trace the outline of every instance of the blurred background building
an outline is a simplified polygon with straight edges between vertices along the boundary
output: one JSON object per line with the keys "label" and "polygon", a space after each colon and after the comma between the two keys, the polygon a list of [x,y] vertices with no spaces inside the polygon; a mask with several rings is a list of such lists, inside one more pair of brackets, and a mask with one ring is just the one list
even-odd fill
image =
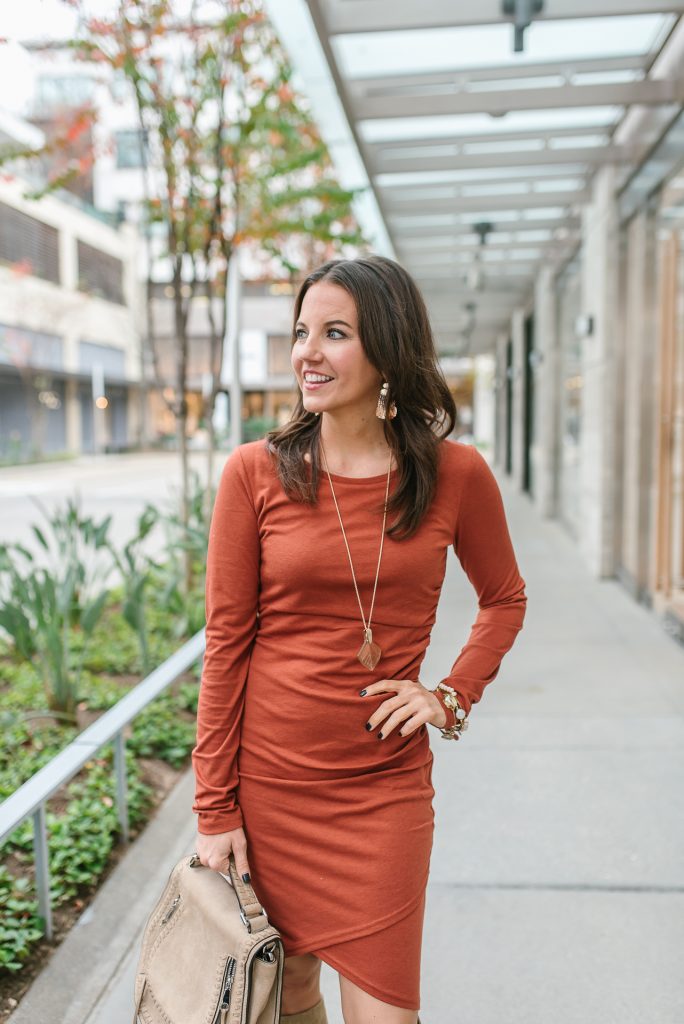
{"label": "blurred background building", "polygon": [[[401,261],[416,278],[427,299],[443,366],[462,417],[456,436],[479,443],[544,517],[556,517],[568,531],[595,577],[618,576],[637,600],[656,606],[672,633],[684,635],[684,4],[661,0],[470,0],[416,4],[397,0],[266,0],[264,5],[295,67],[295,83],[308,97],[344,187],[368,186],[354,208],[376,249]],[[137,229],[147,148],[126,95],[90,75],[58,41],[47,44],[26,28],[14,37],[5,27],[0,138],[30,139],[38,131],[50,136],[65,108],[91,96],[99,106],[100,155],[70,201],[62,195],[31,204],[15,181],[0,187],[0,454],[37,447],[46,452],[110,450],[163,441],[173,433],[173,419],[146,377],[142,298],[145,240]],[[240,378],[245,440],[289,416],[295,398],[288,354],[293,285],[269,278],[251,252],[241,253]],[[193,312],[189,395],[191,433],[199,446],[203,438],[197,409],[206,370],[206,312],[199,301]],[[173,324],[165,280],[153,282],[159,338],[172,337]],[[91,412],[103,374],[108,411],[96,437]]]}
{"label": "blurred background building", "polygon": [[119,231],[62,199],[50,196],[37,203],[24,198],[25,187],[17,181],[0,181],[0,426],[1,454],[6,457],[29,450],[46,454],[67,451],[89,452],[124,448],[139,434],[141,359],[138,319],[140,306],[135,233],[124,226]]}

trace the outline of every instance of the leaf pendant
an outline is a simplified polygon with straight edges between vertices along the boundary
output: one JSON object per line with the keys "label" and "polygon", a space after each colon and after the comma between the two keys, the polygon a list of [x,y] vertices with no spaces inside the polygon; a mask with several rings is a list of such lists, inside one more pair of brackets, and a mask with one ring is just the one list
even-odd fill
{"label": "leaf pendant", "polygon": [[371,671],[374,670],[381,657],[382,651],[378,644],[372,641],[364,640],[356,656],[362,664]]}

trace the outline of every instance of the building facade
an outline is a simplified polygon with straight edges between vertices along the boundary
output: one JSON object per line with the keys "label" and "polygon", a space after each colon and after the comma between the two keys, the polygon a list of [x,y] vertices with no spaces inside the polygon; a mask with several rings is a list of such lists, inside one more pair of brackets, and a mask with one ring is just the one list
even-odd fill
{"label": "building facade", "polygon": [[136,267],[137,234],[130,228],[115,230],[68,202],[49,196],[37,201],[25,199],[26,186],[17,179],[0,182],[0,458],[11,460],[67,452],[121,451],[136,444],[141,432],[142,404],[140,398],[141,365],[139,319],[141,299]]}

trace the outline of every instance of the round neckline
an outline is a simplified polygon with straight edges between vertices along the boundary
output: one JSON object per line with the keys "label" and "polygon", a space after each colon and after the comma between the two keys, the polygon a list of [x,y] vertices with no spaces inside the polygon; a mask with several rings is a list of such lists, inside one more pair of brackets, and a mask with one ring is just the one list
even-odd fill
{"label": "round neckline", "polygon": [[[332,472],[328,475],[334,480],[342,482],[348,482],[356,484],[360,484],[374,482],[387,479],[387,472],[367,477],[355,477],[343,476]],[[397,473],[399,469],[395,468],[390,471],[390,481]],[[320,472],[321,478],[326,478],[328,474],[323,467]]]}
{"label": "round neckline", "polygon": [[[372,476],[357,477],[347,476],[330,472],[331,480],[347,483],[347,482],[355,484],[371,483],[387,479],[387,470],[383,472]],[[319,467],[319,479],[325,479],[327,476],[327,471],[322,463]],[[394,467],[390,472],[390,481],[398,474],[398,467]],[[311,469],[311,462],[307,459],[303,460],[310,471]]]}

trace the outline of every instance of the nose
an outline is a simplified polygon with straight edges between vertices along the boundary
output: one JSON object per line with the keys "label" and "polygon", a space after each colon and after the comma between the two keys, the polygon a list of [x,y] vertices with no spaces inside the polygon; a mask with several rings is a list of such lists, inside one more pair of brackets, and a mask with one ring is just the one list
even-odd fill
{"label": "nose", "polygon": [[302,362],[317,362],[320,358],[320,353],[317,342],[313,334],[309,334],[304,340],[299,339],[295,349],[297,358]]}

